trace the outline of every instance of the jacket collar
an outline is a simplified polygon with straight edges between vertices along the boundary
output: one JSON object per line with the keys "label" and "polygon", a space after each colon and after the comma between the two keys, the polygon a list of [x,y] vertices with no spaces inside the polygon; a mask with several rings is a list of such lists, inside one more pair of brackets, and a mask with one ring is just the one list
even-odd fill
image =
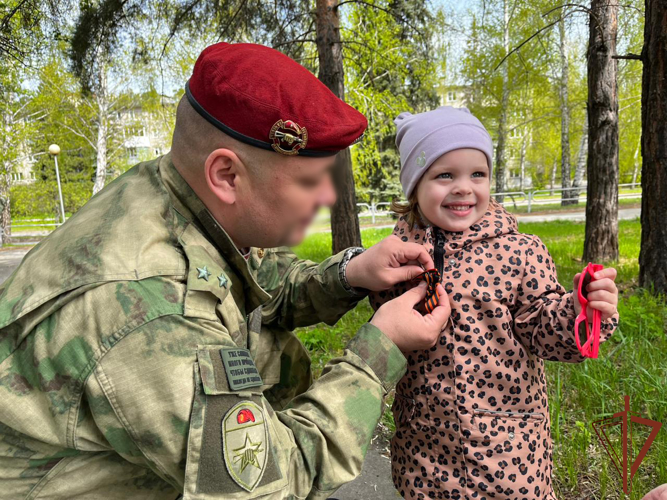
{"label": "jacket collar", "polygon": [[258,283],[248,267],[248,263],[225,230],[212,215],[198,196],[174,166],[170,152],[161,158],[159,162],[159,172],[167,190],[171,196],[174,207],[181,215],[197,226],[200,231],[209,239],[235,273],[243,279],[246,302],[251,306],[248,311],[253,310],[267,301],[272,297]]}

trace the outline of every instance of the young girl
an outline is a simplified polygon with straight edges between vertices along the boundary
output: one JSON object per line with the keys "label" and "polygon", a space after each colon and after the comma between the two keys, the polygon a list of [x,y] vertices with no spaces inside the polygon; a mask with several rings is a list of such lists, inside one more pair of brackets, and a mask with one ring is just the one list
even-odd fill
{"label": "young girl", "polygon": [[[554,262],[539,237],[518,232],[516,219],[490,198],[493,144],[487,130],[466,108],[443,107],[421,114],[402,113],[397,119],[397,143],[401,157],[401,181],[408,204],[395,207],[401,216],[393,232],[405,241],[422,243],[431,253],[452,306],[451,321],[443,330],[438,343],[429,350],[406,353],[409,368],[397,387],[393,411],[397,430],[391,442],[393,483],[404,498],[483,499],[555,499],[551,480],[552,448],[544,360],[576,362],[584,361],[576,346],[573,329],[580,307],[575,293],[565,291],[558,282]],[[593,318],[591,308],[599,310],[603,319],[601,341],[608,339],[617,325],[615,269],[609,268],[595,274],[597,279],[588,285],[589,317]],[[370,295],[373,308],[402,293],[416,283],[403,283],[387,291]],[[573,279],[576,290],[580,274]]]}

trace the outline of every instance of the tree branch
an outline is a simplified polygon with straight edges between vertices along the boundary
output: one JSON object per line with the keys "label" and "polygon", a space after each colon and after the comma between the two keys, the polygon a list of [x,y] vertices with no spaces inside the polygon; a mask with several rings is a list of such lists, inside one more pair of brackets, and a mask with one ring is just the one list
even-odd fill
{"label": "tree branch", "polygon": [[534,33],[519,44],[506,54],[496,66],[492,71],[496,71],[505,61],[511,55],[519,50],[525,45],[543,32],[549,29],[555,25],[561,20],[560,16],[558,19],[541,28]]}
{"label": "tree branch", "polygon": [[614,55],[613,54],[612,59],[623,60],[638,60],[643,61],[643,59],[642,55],[634,54],[635,53],[630,53],[626,55]]}
{"label": "tree branch", "polygon": [[[341,6],[345,4],[352,3],[356,3],[365,5],[382,11],[388,14],[393,18],[396,19],[396,17],[391,11],[391,10],[368,1],[364,0],[344,0],[338,3],[334,8],[335,11]],[[424,39],[424,35],[421,30],[416,27],[411,23],[404,19],[405,24],[413,30],[420,38]]]}
{"label": "tree branch", "polygon": [[97,147],[95,143],[88,138],[85,134],[79,131],[78,131],[66,124],[61,122],[60,125],[64,127],[70,131],[71,132],[85,140],[91,147],[94,151],[97,151]]}
{"label": "tree branch", "polygon": [[283,46],[290,45],[297,43],[305,43],[307,42],[316,43],[316,40],[311,38],[302,38],[300,37],[308,35],[316,31],[311,29],[311,30],[305,32],[301,34],[296,38],[292,40],[287,41],[275,44],[272,45],[272,48],[276,49]]}
{"label": "tree branch", "polygon": [[364,4],[368,6],[373,7],[379,10],[381,10],[391,15],[391,11],[388,9],[375,4],[368,1],[362,0],[345,0],[343,1],[338,3],[334,8],[336,11],[339,7],[348,3],[357,3]]}

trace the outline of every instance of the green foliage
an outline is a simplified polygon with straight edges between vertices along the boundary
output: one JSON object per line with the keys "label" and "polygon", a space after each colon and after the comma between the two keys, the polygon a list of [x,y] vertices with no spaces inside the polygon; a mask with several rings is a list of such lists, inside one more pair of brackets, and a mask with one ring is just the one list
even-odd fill
{"label": "green foliage", "polygon": [[43,23],[45,18],[55,15],[58,11],[59,3],[52,0],[45,1],[31,0],[4,0],[0,5],[0,61],[12,60],[21,63],[30,58],[31,52],[38,51],[44,35]]}
{"label": "green foliage", "polygon": [[[569,66],[570,150],[572,177],[578,154],[586,116],[587,86],[586,52],[587,48],[587,16],[568,3],[562,10],[551,3],[543,1],[528,3],[517,0],[494,0],[474,4],[468,12],[469,21],[462,20],[468,30],[467,42],[459,72],[459,83],[468,86],[470,94],[468,105],[497,140],[503,85],[502,73],[505,66],[508,72],[509,106],[508,138],[506,158],[508,168],[516,172],[519,160],[522,137],[527,135],[526,168],[536,188],[549,187],[552,169],[556,167],[556,183],[560,185],[561,139],[561,116],[559,96],[560,61],[558,31],[555,21],[564,14],[567,36],[566,49]],[[620,182],[631,182],[640,133],[641,65],[636,61],[619,61]],[[619,19],[619,52],[641,52],[643,3],[634,0],[622,8]],[[503,39],[505,23],[502,7],[506,1],[509,11],[508,22],[509,50],[517,49],[498,67],[506,54]]]}
{"label": "green foliage", "polygon": [[363,4],[350,4],[343,31],[346,72],[347,101],[368,117],[369,126],[363,141],[353,149],[358,201],[390,201],[402,194],[399,180],[400,160],[395,145],[395,127],[392,120],[403,111],[417,112],[437,107],[438,97],[435,91],[439,77],[439,67],[444,63],[435,41],[434,32],[444,16],[440,10],[433,14],[423,2],[408,0],[396,1],[374,1],[375,9]]}
{"label": "green foliage", "polygon": [[[30,184],[16,185],[11,188],[11,206],[13,217],[39,217],[45,214],[55,215],[59,210],[59,199],[56,181],[40,181]],[[92,193],[92,182],[70,182],[62,184],[63,200],[66,213],[72,214],[79,210],[90,198]]]}

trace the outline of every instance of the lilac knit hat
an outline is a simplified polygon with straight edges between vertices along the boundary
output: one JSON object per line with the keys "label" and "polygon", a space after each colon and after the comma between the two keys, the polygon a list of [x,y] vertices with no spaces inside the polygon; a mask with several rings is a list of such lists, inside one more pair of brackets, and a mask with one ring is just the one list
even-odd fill
{"label": "lilac knit hat", "polygon": [[492,165],[493,146],[491,137],[480,121],[465,107],[457,108],[449,106],[443,106],[434,110],[414,115],[408,112],[401,113],[394,121],[397,127],[396,144],[400,152],[401,162],[400,179],[406,198],[409,198],[422,176],[437,159],[444,154],[453,150],[465,148],[477,149],[483,152],[487,157],[490,179],[492,172]]}

